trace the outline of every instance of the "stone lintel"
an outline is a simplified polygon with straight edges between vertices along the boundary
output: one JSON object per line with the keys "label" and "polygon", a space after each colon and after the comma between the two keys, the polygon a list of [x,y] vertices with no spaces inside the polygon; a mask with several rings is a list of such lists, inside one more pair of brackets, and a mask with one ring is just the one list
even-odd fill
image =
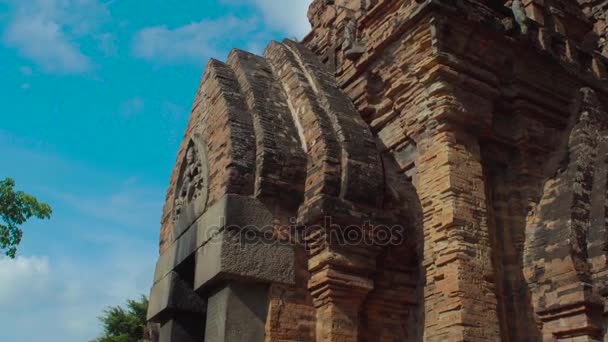
{"label": "stone lintel", "polygon": [[234,279],[249,282],[295,284],[295,255],[294,246],[289,244],[267,239],[261,236],[251,235],[232,230],[224,230],[222,233],[199,249],[196,254],[195,289],[199,290],[211,287],[219,282]]}
{"label": "stone lintel", "polygon": [[[293,283],[294,263],[295,258],[293,246],[280,243],[270,238],[274,222],[273,214],[258,200],[247,196],[227,194],[213,206],[207,209],[205,213],[170,246],[165,253],[161,255],[157,263],[154,283],[158,282],[183,263],[188,258],[195,255],[209,257],[209,260],[201,259],[202,264],[197,268],[210,270],[215,268],[219,273],[233,274],[247,265],[251,265],[263,259],[267,260],[259,263],[260,267],[255,267],[247,272],[247,277],[251,276],[255,279],[266,281],[273,280],[283,283]],[[265,276],[255,277],[252,270],[259,269],[263,265],[270,268],[266,271],[261,271]],[[271,266],[276,264],[280,271],[276,276],[269,275],[277,269]],[[255,242],[245,240],[254,236],[258,236]],[[240,260],[242,256],[247,256],[250,260]],[[278,261],[267,259],[280,256]],[[234,263],[225,258],[235,258]],[[210,272],[201,272],[206,274]]]}

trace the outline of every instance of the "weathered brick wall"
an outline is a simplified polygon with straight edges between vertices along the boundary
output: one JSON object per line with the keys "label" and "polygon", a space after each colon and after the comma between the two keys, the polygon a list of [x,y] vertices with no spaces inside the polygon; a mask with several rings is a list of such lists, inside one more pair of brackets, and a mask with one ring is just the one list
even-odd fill
{"label": "weathered brick wall", "polygon": [[[173,221],[175,194],[185,171],[182,165],[193,135],[204,141],[208,191],[205,207],[211,206],[228,193],[258,200],[272,215],[274,238],[295,242],[294,283],[269,285],[265,333],[267,341],[598,341],[604,339],[608,280],[606,261],[607,222],[606,107],[608,98],[606,44],[606,1],[516,1],[314,0],[308,13],[314,30],[301,43],[270,43],[263,57],[233,50],[226,64],[211,60],[203,78],[167,195],[161,230],[161,260],[181,245]],[[406,240],[396,246],[340,245],[327,240],[327,235],[370,221],[374,224],[396,224],[406,227]],[[335,225],[318,229],[325,217],[331,217]]]}
{"label": "weathered brick wall", "polygon": [[[601,3],[546,1],[523,1],[529,33],[524,35],[506,2],[448,2],[380,1],[367,6],[354,3],[355,13],[325,6],[323,1],[314,2],[309,13],[314,29],[305,39],[306,44],[335,70],[338,81],[353,100],[383,146],[398,161],[404,177],[411,178],[420,198],[424,217],[424,269],[426,276],[423,317],[425,340],[495,340],[516,341],[541,339],[542,329],[523,272],[527,217],[541,196],[543,183],[556,171],[546,162],[552,154],[561,154],[559,142],[569,134],[568,123],[573,114],[570,109],[574,96],[582,86],[590,85],[605,98],[607,61],[602,55],[601,44],[589,43],[590,32],[601,32],[603,21],[586,17],[585,3],[597,13]],[[341,45],[347,20],[354,16],[366,53],[353,61],[346,59]],[[592,263],[599,272],[603,257]],[[602,241],[603,231],[594,238]],[[552,300],[559,303],[559,296]]]}
{"label": "weathered brick wall", "polygon": [[561,146],[564,152],[555,155],[555,162],[559,164],[556,173],[549,178],[543,187],[541,199],[533,209],[527,221],[526,234],[526,248],[524,254],[524,273],[530,289],[532,304],[542,325],[543,338],[578,336],[601,341],[605,332],[604,309],[607,283],[606,250],[607,207],[606,196],[607,187],[606,176],[608,169],[606,155],[608,148],[606,142],[608,123],[608,114],[598,100],[595,91],[589,88],[583,88],[578,96],[571,121]]}
{"label": "weathered brick wall", "polygon": [[[354,63],[341,59],[340,51],[336,53],[338,79],[365,116],[385,148],[393,153],[404,174],[413,178],[422,205],[424,238],[424,265],[426,276],[424,288],[424,322],[417,323],[424,326],[424,338],[428,340],[490,340],[498,337],[498,324],[491,258],[488,226],[486,217],[484,184],[479,146],[475,138],[464,132],[462,125],[468,117],[475,117],[478,113],[466,111],[462,98],[457,97],[446,80],[450,75],[440,68],[437,52],[440,38],[436,21],[424,13],[429,10],[413,2],[384,2],[385,6],[377,8],[360,20],[367,41],[368,52]],[[313,32],[309,38],[314,51],[316,40],[321,40],[322,33]],[[342,18],[338,15],[333,27],[338,27]],[[453,124],[445,119],[457,121]]]}

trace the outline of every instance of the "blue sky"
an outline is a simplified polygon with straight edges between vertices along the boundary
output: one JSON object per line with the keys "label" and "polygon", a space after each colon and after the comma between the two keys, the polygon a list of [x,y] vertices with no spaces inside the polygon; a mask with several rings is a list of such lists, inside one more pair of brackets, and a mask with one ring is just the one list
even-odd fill
{"label": "blue sky", "polygon": [[96,336],[101,329],[96,318],[105,306],[118,304],[141,293],[148,293],[158,248],[159,221],[167,184],[201,74],[208,58],[225,59],[230,48],[237,47],[260,53],[269,40],[303,36],[309,29],[306,17],[308,0],[0,0],[0,179],[9,176],[16,180],[18,188],[35,195],[53,205],[54,215],[51,221],[32,221],[24,226],[24,239],[17,260],[0,259],[0,340],[20,342],[39,341],[84,342]]}

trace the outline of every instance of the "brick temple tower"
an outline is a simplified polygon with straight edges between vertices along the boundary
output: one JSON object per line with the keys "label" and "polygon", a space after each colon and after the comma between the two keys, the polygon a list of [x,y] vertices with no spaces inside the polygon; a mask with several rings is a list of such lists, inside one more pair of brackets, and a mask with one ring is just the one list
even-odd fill
{"label": "brick temple tower", "polygon": [[147,315],[161,342],[256,341],[380,342],[401,341],[604,341],[608,339],[608,88],[608,0],[314,0],[308,12],[312,30],[302,41],[270,42],[262,57],[234,49],[225,63],[213,59],[206,67],[169,187],[162,219],[160,252]]}

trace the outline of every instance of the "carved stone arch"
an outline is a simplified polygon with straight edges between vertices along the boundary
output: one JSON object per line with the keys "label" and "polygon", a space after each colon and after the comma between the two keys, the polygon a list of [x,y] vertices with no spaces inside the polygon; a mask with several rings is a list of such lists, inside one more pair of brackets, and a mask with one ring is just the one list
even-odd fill
{"label": "carved stone arch", "polygon": [[172,215],[174,236],[178,237],[196,221],[206,210],[209,193],[209,171],[207,155],[207,145],[203,138],[202,132],[199,131],[192,134],[187,139],[186,151],[179,165],[178,177],[172,200],[174,201]]}
{"label": "carved stone arch", "polygon": [[252,116],[238,82],[234,70],[224,63],[211,59],[207,65],[203,75],[198,95],[201,99],[202,105],[198,107],[197,120],[194,124],[199,126],[204,133],[207,144],[207,148],[209,163],[209,205],[215,203],[227,194],[234,194],[250,196],[254,193],[256,148]]}
{"label": "carved stone arch", "polygon": [[[316,341],[347,340],[373,341],[373,337],[362,331],[362,324],[372,325],[375,331],[394,328],[376,320],[371,321],[368,314],[381,308],[387,302],[390,285],[402,284],[401,291],[417,287],[417,265],[410,269],[389,270],[383,266],[384,261],[409,254],[412,249],[389,248],[375,240],[380,227],[393,227],[402,223],[404,230],[409,228],[407,210],[402,203],[391,207],[388,185],[394,181],[389,180],[373,134],[350,99],[339,88],[330,72],[311,52],[294,42],[285,41],[281,43],[271,43],[264,53],[275,75],[283,86],[297,127],[301,133],[308,159],[304,200],[298,211],[298,223],[304,227],[304,238],[308,248],[308,269],[311,275],[307,285],[312,296],[317,315]],[[388,311],[399,315],[417,305],[413,298],[400,299]],[[346,232],[371,239],[353,243]],[[387,273],[392,278],[399,278],[395,283],[386,278]],[[401,189],[394,189],[398,195],[404,195]],[[417,264],[416,256],[412,255],[412,263]],[[410,283],[402,283],[406,277]],[[376,289],[376,279],[380,285]]]}
{"label": "carved stone arch", "polygon": [[[243,341],[284,340],[358,340],[362,311],[369,310],[361,305],[374,287],[374,279],[384,279],[378,273],[389,273],[401,279],[413,276],[409,270],[377,269],[378,257],[398,259],[403,255],[386,252],[386,247],[374,240],[349,241],[347,231],[374,239],[377,226],[404,223],[409,220],[404,207],[390,201],[383,162],[371,131],[352,102],[336,83],[332,75],[314,55],[300,44],[288,40],[281,43],[271,43],[262,57],[237,50],[232,51],[226,63],[211,59],[204,73],[169,191],[168,200],[173,208],[172,239],[159,258],[149,312],[150,320],[161,323],[161,333],[176,334],[179,326],[193,319],[199,320],[195,330],[199,341],[201,326],[205,326],[205,340]],[[281,335],[280,331],[293,324],[294,318],[313,321],[311,325],[293,330],[293,335]],[[390,290],[384,282],[379,288],[384,294],[371,298],[376,308],[384,302]],[[184,298],[191,302],[196,298],[208,302],[194,307],[180,301]],[[397,282],[407,290],[412,283]],[[161,342],[182,341],[174,337],[165,340]],[[234,324],[242,324],[245,328],[234,329]],[[396,310],[404,309],[401,300]]]}

